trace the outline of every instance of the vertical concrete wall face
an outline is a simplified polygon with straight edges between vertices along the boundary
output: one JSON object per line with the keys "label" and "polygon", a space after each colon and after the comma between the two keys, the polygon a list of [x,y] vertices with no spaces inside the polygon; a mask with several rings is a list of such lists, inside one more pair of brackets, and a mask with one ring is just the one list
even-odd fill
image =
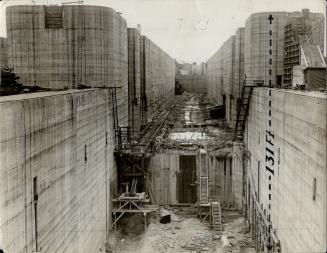
{"label": "vertical concrete wall face", "polygon": [[140,86],[141,108],[141,125],[145,125],[148,121],[147,115],[149,114],[148,110],[149,100],[147,96],[147,93],[149,93],[150,79],[149,77],[150,73],[150,64],[149,57],[145,56],[150,54],[149,47],[149,40],[146,36],[141,36],[141,41],[140,60],[141,64],[140,79],[141,81]]}
{"label": "vertical concrete wall face", "polygon": [[1,215],[0,224],[0,246],[9,252],[33,252],[37,251],[46,252],[96,252],[102,247],[107,235],[110,224],[111,211],[110,196],[115,190],[115,184],[116,172],[113,155],[114,143],[112,129],[110,98],[109,93],[105,91],[88,90],[77,92],[56,92],[5,97],[0,99],[1,132],[0,139],[1,150],[0,155],[1,164],[0,169],[0,211]]}
{"label": "vertical concrete wall face", "polygon": [[0,68],[2,68],[8,66],[8,45],[7,38],[4,38],[0,37]]}
{"label": "vertical concrete wall face", "polygon": [[188,75],[179,75],[178,78],[179,84],[182,85],[183,91],[184,91],[197,94],[206,93],[207,93],[207,79],[206,75],[202,74],[190,74]]}
{"label": "vertical concrete wall face", "polygon": [[[257,13],[252,15],[247,19],[245,27],[245,73],[248,80],[263,80],[266,86],[276,84],[276,75],[283,75],[284,39],[284,27],[288,20],[288,13],[284,12],[274,12],[270,13]],[[271,26],[268,19],[271,13],[273,19]],[[271,75],[268,73],[270,68],[272,71]],[[270,58],[273,62],[268,62]],[[272,33],[270,37],[270,29]],[[271,83],[268,82],[271,78]]]}
{"label": "vertical concrete wall face", "polygon": [[234,76],[232,92],[233,100],[231,104],[230,113],[231,117],[230,118],[231,125],[234,126],[235,124],[236,119],[237,115],[237,99],[241,97],[242,88],[244,81],[244,54],[245,36],[244,31],[245,33],[245,28],[239,28],[236,33],[235,35],[234,48],[235,52],[234,53],[234,72],[233,74]]}
{"label": "vertical concrete wall face", "polygon": [[127,29],[126,22],[120,15],[110,8],[93,6],[43,6],[39,5],[31,6],[11,6],[7,8],[7,30],[9,45],[9,62],[24,85],[35,85],[47,88],[56,89],[75,88],[79,85],[94,87],[111,87],[118,86],[123,88],[117,90],[121,125],[127,125],[128,104],[127,97]]}
{"label": "vertical concrete wall face", "polygon": [[[262,88],[256,88],[254,92],[251,101],[245,140],[247,147],[251,154],[247,174],[247,184],[256,195],[265,210],[269,210],[269,203],[272,225],[272,229],[276,230],[276,234],[281,243],[282,252],[326,252],[326,210],[327,192],[326,171],[327,158],[326,147],[327,143],[326,128],[326,112],[327,100],[325,95],[321,93],[308,93]],[[273,173],[265,167],[268,158],[269,168],[273,168]],[[271,152],[267,152],[267,148],[273,152],[273,157]],[[269,120],[271,120],[271,125],[269,128]],[[274,158],[273,163],[270,157]]]}
{"label": "vertical concrete wall face", "polygon": [[[304,9],[303,12],[294,12],[290,13],[284,12],[259,13],[251,15],[246,21],[245,32],[245,73],[248,79],[252,80],[255,79],[259,79],[264,81],[264,85],[268,86],[270,85],[269,80],[272,80],[271,85],[281,85],[277,83],[277,76],[283,75],[284,42],[284,27],[292,18],[297,17],[308,16],[308,24],[311,28],[311,36],[314,42],[320,45],[321,49],[323,48],[324,19],[323,14],[317,13],[306,13]],[[272,52],[269,51],[270,47],[270,29],[272,33]],[[268,19],[270,14],[273,16],[272,25]],[[269,69],[273,70],[272,71],[270,79]],[[272,58],[272,63],[270,64],[269,59]]]}
{"label": "vertical concrete wall face", "polygon": [[207,65],[207,70],[208,90],[208,96],[212,98],[215,103],[223,105],[222,96],[222,89],[221,91],[222,83],[222,70],[223,66],[222,62],[223,60],[222,53],[222,49],[220,49],[208,60]]}
{"label": "vertical concrete wall face", "polygon": [[145,36],[141,36],[141,115],[142,125],[143,125],[151,121],[153,117],[159,110],[161,105],[167,102],[167,98],[173,97],[175,86],[176,65],[175,61],[155,44]]}
{"label": "vertical concrete wall face", "polygon": [[222,105],[223,103],[223,70],[224,58],[223,54],[224,48],[224,44],[208,61],[207,67],[208,83],[208,95],[213,98],[214,101],[218,104]]}
{"label": "vertical concrete wall face", "polygon": [[[302,16],[307,15],[309,20],[307,21],[311,29],[311,35],[313,42],[318,44],[322,52],[324,52],[325,51],[324,46],[324,36],[325,28],[324,30],[325,24],[325,18],[323,13],[311,13],[308,11],[310,10],[304,10],[306,9],[302,10]],[[307,14],[306,13],[306,11],[307,11]]]}
{"label": "vertical concrete wall face", "polygon": [[207,67],[208,95],[219,105],[225,104],[226,108],[226,120],[233,125],[236,117],[236,106],[237,100],[240,96],[244,73],[244,28],[239,28],[235,36],[231,36],[213,56],[208,60]]}
{"label": "vertical concrete wall face", "polygon": [[140,132],[141,118],[140,106],[141,102],[140,92],[141,87],[140,86],[141,78],[140,74],[141,70],[141,61],[140,63],[141,51],[140,53],[141,45],[140,34],[138,30],[134,28],[128,28],[128,85],[129,93],[128,97],[129,113],[129,125],[131,128],[133,137],[139,130]]}
{"label": "vertical concrete wall face", "polygon": [[[265,86],[273,85],[277,85],[277,77],[282,82],[284,51],[284,28],[287,22],[296,17],[301,17],[308,14],[308,22],[311,28],[311,35],[315,43],[323,45],[323,14],[315,13],[306,13],[304,9],[303,12],[294,12],[290,13],[284,12],[277,12],[257,13],[250,16],[246,22],[245,28],[239,28],[234,36],[230,37],[208,61],[207,66],[208,94],[216,103],[221,105],[225,102],[226,110],[226,118],[230,125],[234,126],[236,118],[237,100],[240,96],[244,78],[249,81],[258,80],[263,80]],[[271,13],[273,18],[271,26],[268,19]],[[272,34],[272,40],[270,34],[270,29]]]}
{"label": "vertical concrete wall face", "polygon": [[223,80],[223,92],[225,96],[226,116],[228,122],[232,121],[231,120],[231,109],[234,99],[233,95],[234,81],[235,58],[235,36],[231,36],[225,43],[223,53],[224,53]]}

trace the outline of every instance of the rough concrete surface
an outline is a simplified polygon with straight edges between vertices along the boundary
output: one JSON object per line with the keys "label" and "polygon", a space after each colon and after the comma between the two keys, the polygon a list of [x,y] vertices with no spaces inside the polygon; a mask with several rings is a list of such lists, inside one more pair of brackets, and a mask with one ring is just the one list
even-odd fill
{"label": "rough concrete surface", "polygon": [[[326,112],[327,100],[326,93],[318,92],[304,92],[262,88],[256,88],[253,93],[245,138],[246,146],[251,154],[248,167],[247,180],[263,205],[264,209],[269,210],[268,204],[271,204],[271,219],[273,228],[282,245],[282,250],[286,252],[323,252],[326,248],[326,193],[327,189],[326,172],[327,158],[326,148],[327,144],[326,129]],[[267,161],[271,155],[266,148],[273,151],[274,164],[269,160],[269,166],[274,169],[274,175],[266,169]],[[274,136],[273,138],[267,131],[271,132]],[[269,128],[269,120],[271,120],[271,125]],[[313,185],[316,178],[316,186]],[[269,144],[269,140],[273,145]]]}
{"label": "rough concrete surface", "polygon": [[120,126],[128,126],[128,105],[127,26],[126,21],[115,11],[108,7],[77,5],[52,6],[36,5],[20,5],[18,6],[10,6],[6,9],[9,61],[9,65],[14,68],[15,72],[20,78],[20,82],[27,86],[38,86],[55,90],[76,88],[80,85],[90,87],[121,87],[117,91],[119,118]]}
{"label": "rough concrete surface", "polygon": [[45,252],[92,252],[102,246],[107,236],[106,232],[110,225],[111,217],[111,196],[116,190],[116,169],[113,156],[114,143],[113,139],[110,100],[108,92],[101,90],[93,90],[71,91],[38,93],[0,97],[0,150],[0,245],[8,252],[15,252],[19,253],[40,251]]}
{"label": "rough concrete surface", "polygon": [[4,38],[0,37],[0,68],[2,68],[8,66],[8,45],[7,38]]}

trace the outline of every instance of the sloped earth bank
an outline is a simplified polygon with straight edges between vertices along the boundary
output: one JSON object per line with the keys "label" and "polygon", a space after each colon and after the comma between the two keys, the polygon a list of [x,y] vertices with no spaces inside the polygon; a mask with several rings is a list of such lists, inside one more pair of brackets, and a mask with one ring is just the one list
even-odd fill
{"label": "sloped earth bank", "polygon": [[212,231],[207,223],[201,222],[191,208],[187,207],[172,209],[171,222],[167,224],[161,224],[156,217],[152,217],[145,233],[142,231],[143,225],[141,217],[130,217],[124,220],[125,224],[117,231],[112,231],[110,242],[111,247],[114,253],[127,253],[131,252],[148,253],[180,253],[187,252],[195,253],[199,252],[218,253],[232,252],[233,253],[253,253],[255,252],[246,223],[239,213],[235,211],[223,211],[224,229],[222,236],[218,239],[214,239]]}

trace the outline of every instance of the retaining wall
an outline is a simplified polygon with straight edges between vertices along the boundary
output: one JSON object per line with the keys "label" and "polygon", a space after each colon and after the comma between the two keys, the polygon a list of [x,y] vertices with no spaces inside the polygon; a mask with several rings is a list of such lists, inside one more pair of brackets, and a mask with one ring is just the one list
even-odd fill
{"label": "retaining wall", "polygon": [[138,30],[134,28],[128,28],[128,82],[129,96],[128,100],[129,110],[129,125],[132,131],[132,137],[140,131],[141,119],[141,113],[140,108],[141,100],[140,93],[141,89],[140,85],[141,79],[141,64],[140,60],[141,56],[140,48],[140,34]]}
{"label": "retaining wall", "polygon": [[[248,169],[247,176],[247,193],[250,197],[250,187],[254,191],[260,204],[266,209],[267,215],[271,213],[272,229],[281,242],[282,252],[326,252],[326,233],[327,171],[327,160],[326,111],[327,101],[326,94],[315,92],[301,92],[262,88],[257,88],[253,91],[245,135],[246,146],[250,153],[250,158],[246,165]],[[247,199],[250,221],[252,222],[253,207]]]}
{"label": "retaining wall", "polygon": [[24,85],[37,86],[59,90],[76,88],[81,85],[92,87],[122,87],[117,92],[120,125],[127,126],[128,122],[127,38],[127,30],[126,21],[113,9],[105,7],[80,5],[68,6],[19,5],[8,7],[6,11],[8,41],[9,47],[9,63]]}
{"label": "retaining wall", "polygon": [[173,59],[148,38],[144,36],[141,36],[141,117],[142,125],[144,125],[148,122],[150,122],[157,113],[161,106],[168,100],[174,96],[175,85],[176,65],[175,60]]}
{"label": "retaining wall", "polygon": [[193,75],[178,75],[179,84],[182,85],[183,91],[184,91],[197,94],[206,93],[207,91],[207,79],[206,75],[195,74]]}
{"label": "retaining wall", "polygon": [[9,252],[97,252],[107,238],[111,222],[111,196],[116,190],[116,169],[113,156],[114,144],[112,127],[110,97],[108,92],[103,90],[93,90],[71,91],[38,93],[0,97],[0,132],[0,143],[1,147],[0,158],[0,246]]}

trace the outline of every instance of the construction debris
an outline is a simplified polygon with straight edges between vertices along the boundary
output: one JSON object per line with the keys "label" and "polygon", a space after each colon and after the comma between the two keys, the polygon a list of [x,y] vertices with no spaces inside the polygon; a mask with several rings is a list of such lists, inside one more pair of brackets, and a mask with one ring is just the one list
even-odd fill
{"label": "construction debris", "polygon": [[166,224],[162,224],[155,218],[149,219],[150,223],[146,232],[138,235],[122,233],[120,229],[111,236],[110,242],[114,249],[114,253],[122,252],[127,253],[137,252],[138,253],[148,252],[169,253],[214,253],[218,252],[223,253],[232,252],[241,252],[241,247],[245,248],[247,253],[255,253],[254,249],[249,238],[246,238],[247,234],[238,232],[246,230],[247,226],[242,217],[234,211],[226,211],[229,212],[234,212],[221,235],[214,236],[213,230],[205,223],[196,218],[196,214],[193,208],[188,207],[169,209],[171,216],[171,222]]}

